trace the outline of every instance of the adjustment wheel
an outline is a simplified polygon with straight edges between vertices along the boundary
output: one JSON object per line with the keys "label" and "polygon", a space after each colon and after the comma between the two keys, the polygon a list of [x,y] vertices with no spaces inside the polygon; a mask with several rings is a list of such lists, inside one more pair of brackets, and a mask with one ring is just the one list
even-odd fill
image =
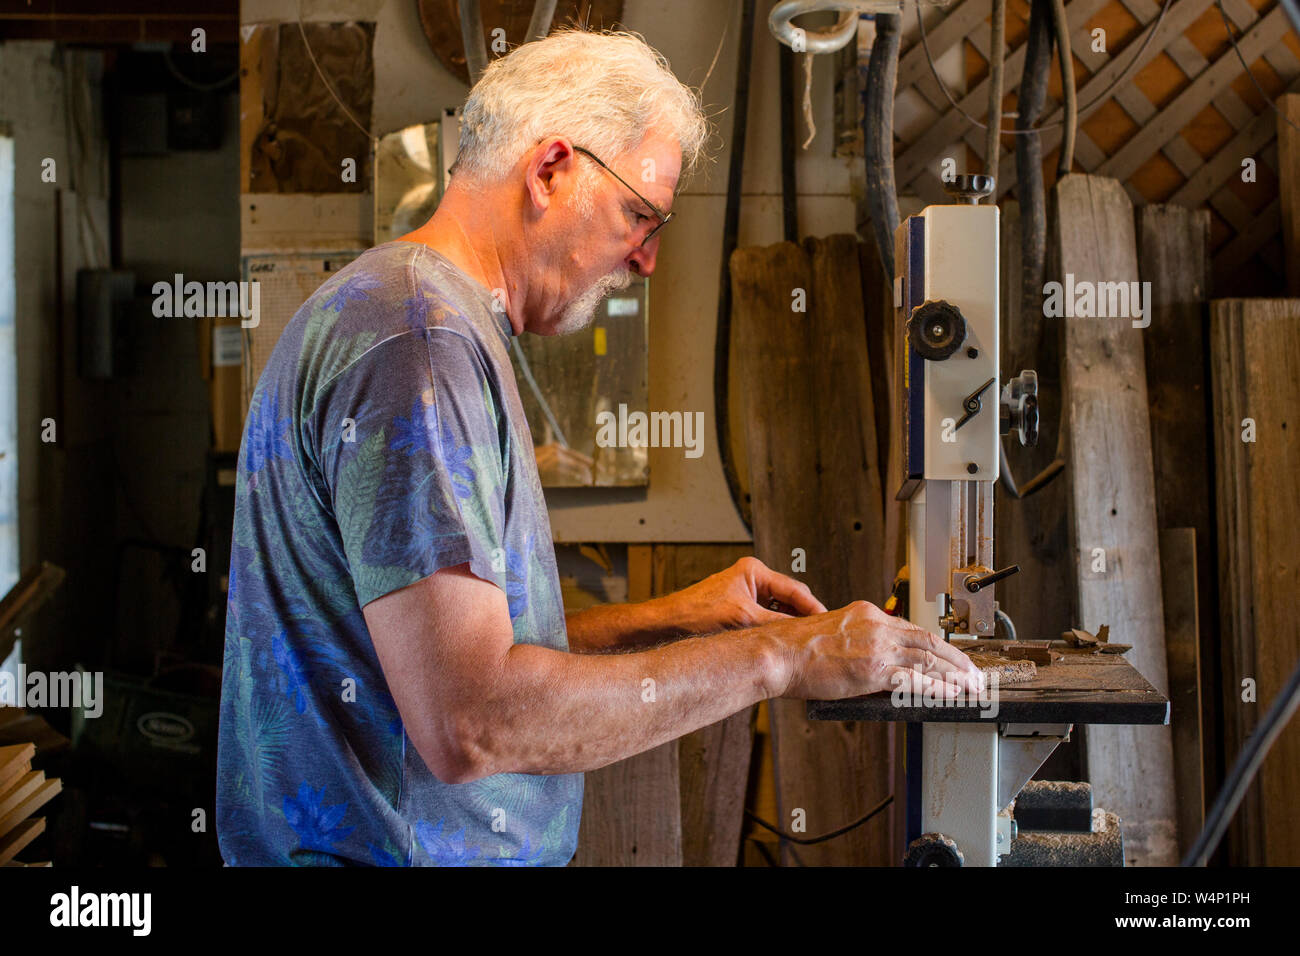
{"label": "adjustment wheel", "polygon": [[961,348],[967,336],[967,323],[959,309],[945,300],[928,300],[915,308],[907,321],[907,332],[910,345],[923,358],[933,361],[941,361],[947,359]]}
{"label": "adjustment wheel", "polygon": [[927,833],[911,843],[904,859],[904,865],[910,867],[960,867],[964,865],[964,858],[954,840],[940,833]]}

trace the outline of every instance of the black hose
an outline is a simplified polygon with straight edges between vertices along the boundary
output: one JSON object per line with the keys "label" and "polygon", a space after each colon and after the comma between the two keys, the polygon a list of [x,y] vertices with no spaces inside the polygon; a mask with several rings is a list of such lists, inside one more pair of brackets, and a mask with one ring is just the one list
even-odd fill
{"label": "black hose", "polygon": [[[1022,282],[1020,307],[1021,311],[1040,308],[1045,266],[1046,238],[1046,216],[1045,193],[1042,172],[1042,147],[1040,134],[1016,136],[1016,164],[1021,223]],[[1032,0],[1024,65],[1017,101],[1016,129],[1022,131],[1030,131],[1044,109],[1053,47],[1051,0]]]}
{"label": "black hose", "polygon": [[783,234],[786,241],[798,243],[797,194],[795,140],[795,99],[793,71],[795,62],[793,52],[782,42],[779,46],[780,91],[780,135],[782,182]]}
{"label": "black hose", "polygon": [[458,0],[458,5],[462,36],[465,53],[469,85],[473,87],[486,69],[488,59],[479,0]]}
{"label": "black hose", "polygon": [[1052,0],[1052,7],[1058,51],[1059,66],[1064,96],[1064,127],[1058,166],[1058,180],[1068,174],[1072,168],[1078,113],[1077,98],[1069,36],[1069,26],[1065,8],[1065,0]]}
{"label": "black hose", "polygon": [[1004,83],[1006,0],[993,0],[990,46],[989,101],[985,142],[985,174],[994,179],[995,188],[988,198],[989,203],[996,205],[998,192],[996,188],[1000,149],[1001,118]]}
{"label": "black hose", "polygon": [[728,398],[732,300],[730,274],[730,258],[737,246],[743,166],[747,127],[747,119],[755,14],[755,0],[743,0],[733,114],[733,122],[724,223],[714,358],[714,409],[720,459],[730,496],[746,529],[750,529],[749,509],[743,500],[738,473],[732,456]]}
{"label": "black hose", "polygon": [[1213,805],[1200,834],[1182,862],[1182,866],[1204,866],[1217,847],[1228,825],[1273,743],[1285,728],[1300,703],[1300,662],[1297,663],[1286,684],[1271,705],[1268,712],[1248,739]]}
{"label": "black hose", "polygon": [[899,223],[899,217],[894,169],[893,111],[901,36],[900,14],[879,14],[875,16],[876,35],[872,47],[863,96],[864,105],[863,124],[867,205],[878,250],[885,273],[891,285],[894,277],[894,235]]}

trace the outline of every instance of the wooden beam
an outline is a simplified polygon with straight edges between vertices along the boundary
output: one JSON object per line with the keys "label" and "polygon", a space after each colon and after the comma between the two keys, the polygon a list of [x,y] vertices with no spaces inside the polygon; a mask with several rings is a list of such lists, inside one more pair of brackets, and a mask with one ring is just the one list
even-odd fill
{"label": "wooden beam", "polygon": [[1300,184],[1295,179],[1300,176],[1300,131],[1295,127],[1300,126],[1300,93],[1291,92],[1282,96],[1277,104],[1280,111],[1275,124],[1279,153],[1278,174],[1280,193],[1280,207],[1285,254],[1287,290],[1290,296],[1300,296]]}
{"label": "wooden beam", "polygon": [[[1209,257],[1209,212],[1175,205],[1148,205],[1137,209],[1137,235],[1141,280],[1151,283],[1151,326],[1145,330],[1145,359],[1158,525],[1161,529],[1190,528],[1195,534],[1196,565],[1188,576],[1183,568],[1175,573],[1164,567],[1165,618],[1167,630],[1171,616],[1168,599],[1174,573],[1188,577],[1188,585],[1201,597],[1200,620],[1217,621],[1217,573],[1212,544],[1214,537],[1212,440],[1209,419],[1208,299],[1211,284]],[[1217,726],[1219,707],[1216,680],[1220,665],[1217,627],[1198,627],[1201,642],[1195,657],[1173,647],[1174,633],[1168,632],[1171,694],[1186,702],[1191,691],[1178,683],[1186,677],[1189,661],[1204,660],[1207,664],[1196,697],[1204,702],[1195,725]],[[1174,727],[1175,767],[1179,775],[1179,808],[1184,811],[1203,797],[1186,792],[1182,773],[1192,759],[1185,739],[1190,717]],[[1214,734],[1198,736],[1196,768],[1218,766],[1220,743]],[[1199,831],[1188,834],[1180,819],[1180,846]],[[1181,676],[1174,675],[1173,662],[1177,656]],[[1187,618],[1179,616],[1175,622],[1184,627]]]}
{"label": "wooden beam", "polygon": [[[1062,327],[1063,403],[1067,411],[1072,553],[1077,564],[1078,626],[1094,631],[1109,624],[1113,641],[1134,645],[1128,660],[1156,689],[1168,690],[1143,335],[1130,318],[1059,318]],[[1086,730],[1087,769],[1097,805],[1118,814],[1123,821],[1126,860],[1143,866],[1177,863],[1172,743],[1168,726],[1090,726]],[[1059,181],[1053,191],[1056,213],[1052,240],[1059,277],[1072,276],[1075,283],[1137,282],[1138,268],[1132,205],[1118,180],[1072,173]]]}
{"label": "wooden beam", "polygon": [[[755,554],[770,566],[790,574],[796,548],[806,561],[806,571],[797,574],[830,609],[860,598],[877,599],[881,572],[881,490],[855,236],[806,240],[806,249],[791,243],[737,250],[731,261],[737,343],[741,351],[753,502]],[[803,701],[770,701],[779,816],[777,823],[786,829],[802,818],[808,835],[829,831],[860,816],[892,791],[892,734],[886,725],[808,721]],[[813,865],[882,865],[894,862],[892,808],[871,823],[834,840],[807,847],[784,844],[783,862]],[[797,288],[807,295],[807,312],[791,310]]]}
{"label": "wooden beam", "polygon": [[[724,720],[679,738],[679,760],[682,855],[683,866],[737,866],[744,823],[743,813],[753,739],[754,707],[749,707]],[[674,544],[654,546],[654,595],[659,596],[677,591],[729,566],[754,550],[748,544]]]}
{"label": "wooden beam", "polygon": [[1160,555],[1170,697],[1180,857],[1190,849],[1204,824],[1205,805],[1200,652],[1200,626],[1197,532],[1195,528],[1171,528],[1160,531]]}
{"label": "wooden beam", "polygon": [[[1300,405],[1300,301],[1228,299],[1211,302],[1211,344],[1218,517],[1221,615],[1226,662],[1222,672],[1228,761],[1235,758],[1300,657],[1300,622],[1293,609],[1300,582],[1300,564],[1294,560],[1296,527],[1300,524],[1300,444],[1294,438]],[[1276,740],[1235,819],[1228,860],[1239,865],[1300,865],[1300,830],[1294,822],[1295,792],[1300,783],[1300,726],[1293,722]],[[1248,700],[1243,681],[1254,686],[1253,700]]]}
{"label": "wooden beam", "polygon": [[[678,741],[674,740],[648,751],[585,774],[584,798],[577,851],[571,866],[681,866],[683,861],[680,801]],[[651,545],[628,545],[628,601],[635,603],[651,598],[653,565]]]}

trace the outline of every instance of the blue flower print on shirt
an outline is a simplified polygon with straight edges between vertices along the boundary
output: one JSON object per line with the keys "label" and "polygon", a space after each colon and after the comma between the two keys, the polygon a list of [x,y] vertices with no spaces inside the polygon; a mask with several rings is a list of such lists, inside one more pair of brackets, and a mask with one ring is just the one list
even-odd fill
{"label": "blue flower print on shirt", "polygon": [[309,686],[309,676],[305,664],[288,641],[286,630],[281,630],[271,643],[275,661],[281,672],[277,680],[278,688],[292,699],[297,713],[301,714],[305,712],[307,704],[306,691]]}
{"label": "blue flower print on shirt", "polygon": [[416,821],[415,830],[420,843],[436,865],[445,866],[464,866],[479,857],[482,848],[476,847],[471,854],[465,843],[465,828],[450,836],[443,836],[444,818],[440,818],[435,826],[423,820]]}
{"label": "blue flower print on shirt", "polygon": [[380,280],[359,271],[341,284],[340,284],[331,296],[323,303],[323,307],[341,313],[346,304],[353,301],[361,301],[366,299],[368,291],[381,285]]}
{"label": "blue flower print on shirt", "polygon": [[393,450],[404,451],[408,456],[421,450],[428,451],[430,447],[429,436],[435,434],[437,417],[435,405],[425,404],[422,397],[417,397],[413,403],[409,418],[405,416],[395,416],[393,423],[393,435],[389,447]]}
{"label": "blue flower print on shirt", "polygon": [[326,807],[323,805],[325,786],[318,791],[314,790],[304,781],[300,784],[296,798],[286,795],[283,801],[283,811],[287,822],[299,837],[302,849],[333,852],[335,844],[349,836],[356,827],[339,827],[349,807],[347,802]]}
{"label": "blue flower print on shirt", "polygon": [[246,454],[246,465],[249,472],[255,474],[275,459],[292,460],[292,450],[287,436],[292,422],[290,416],[276,417],[280,406],[280,398],[278,390],[273,394],[264,391],[256,406],[250,413],[248,428]]}
{"label": "blue flower print on shirt", "polygon": [[533,551],[533,535],[529,534],[524,543],[522,553],[508,547],[505,548],[507,577],[506,590],[509,612],[512,620],[525,612],[528,602],[528,563]]}
{"label": "blue flower print on shirt", "polygon": [[463,499],[468,498],[474,493],[472,485],[475,480],[475,474],[468,464],[473,455],[473,448],[470,444],[458,445],[449,426],[444,425],[441,430],[439,446],[445,466],[451,474],[453,487],[457,496]]}
{"label": "blue flower print on shirt", "polygon": [[[496,865],[517,867],[539,865],[545,853],[545,846],[539,846],[535,851],[531,849],[530,840],[525,836],[523,843],[516,856],[504,856],[500,859],[495,861]],[[508,853],[504,846],[500,852]]]}

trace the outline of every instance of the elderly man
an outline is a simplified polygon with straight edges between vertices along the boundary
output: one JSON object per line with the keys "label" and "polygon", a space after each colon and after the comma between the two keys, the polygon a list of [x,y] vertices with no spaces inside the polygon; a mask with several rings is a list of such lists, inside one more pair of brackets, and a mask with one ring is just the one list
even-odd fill
{"label": "elderly man", "polygon": [[513,336],[571,332],[588,324],[602,296],[653,270],[681,171],[698,162],[708,132],[697,99],[639,37],[570,31],[521,47],[491,65],[464,106],[460,150],[447,192],[429,223],[401,239],[371,249],[324,284],[300,309],[281,337],[253,396],[239,464],[219,747],[218,835],[227,864],[562,865],[575,853],[585,771],[632,756],[772,697],[838,697],[892,688],[901,674],[919,688],[950,697],[980,687],[979,671],[944,642],[861,601],[829,613],[805,586],[749,558],[681,592],[640,604],[596,608],[565,617],[544,497],[508,353]]}

